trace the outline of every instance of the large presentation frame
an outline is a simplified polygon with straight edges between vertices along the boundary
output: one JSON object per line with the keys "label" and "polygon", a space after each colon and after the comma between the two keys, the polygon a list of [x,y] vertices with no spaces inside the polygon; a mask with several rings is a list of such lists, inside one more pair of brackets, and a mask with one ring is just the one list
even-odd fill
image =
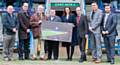
{"label": "large presentation frame", "polygon": [[46,40],[60,41],[63,42],[71,42],[72,36],[72,30],[74,26],[72,23],[65,23],[59,22],[45,21],[47,22],[42,22],[41,28],[42,34],[41,35],[41,39]]}

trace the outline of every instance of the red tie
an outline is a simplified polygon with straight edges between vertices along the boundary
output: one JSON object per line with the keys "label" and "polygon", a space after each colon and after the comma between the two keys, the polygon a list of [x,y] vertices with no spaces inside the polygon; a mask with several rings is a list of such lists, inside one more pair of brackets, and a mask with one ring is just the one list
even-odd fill
{"label": "red tie", "polygon": [[80,21],[80,16],[77,16],[77,25],[79,25]]}

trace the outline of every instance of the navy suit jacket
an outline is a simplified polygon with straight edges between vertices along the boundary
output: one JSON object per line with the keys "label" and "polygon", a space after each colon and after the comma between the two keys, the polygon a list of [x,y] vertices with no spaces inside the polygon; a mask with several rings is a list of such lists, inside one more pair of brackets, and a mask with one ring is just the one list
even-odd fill
{"label": "navy suit jacket", "polygon": [[85,38],[85,34],[88,34],[88,25],[87,16],[81,15],[80,18],[80,22],[77,26],[77,35],[78,33],[77,37],[79,38],[80,37]]}
{"label": "navy suit jacket", "polygon": [[74,14],[70,14],[69,18],[67,19],[66,20],[66,16],[62,16],[62,22],[68,23],[72,23],[72,24],[76,25],[75,15]]}
{"label": "navy suit jacket", "polygon": [[105,13],[103,16],[101,26],[101,31],[108,31],[110,33],[106,35],[102,35],[104,36],[117,36],[118,35],[116,27],[117,27],[117,22],[116,15],[112,13],[110,13],[107,20],[105,27],[104,26]]}
{"label": "navy suit jacket", "polygon": [[12,18],[9,13],[6,13],[2,18],[3,30],[3,34],[14,35],[16,33],[11,30],[14,28],[18,29],[19,25],[17,17],[13,14],[12,13]]}

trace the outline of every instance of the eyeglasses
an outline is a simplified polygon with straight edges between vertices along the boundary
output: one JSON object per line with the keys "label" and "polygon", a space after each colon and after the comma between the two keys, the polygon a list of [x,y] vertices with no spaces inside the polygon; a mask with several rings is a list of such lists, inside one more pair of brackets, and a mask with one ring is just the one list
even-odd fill
{"label": "eyeglasses", "polygon": [[29,6],[25,6],[23,7],[27,7]]}
{"label": "eyeglasses", "polygon": [[78,11],[82,11],[80,10],[75,10]]}

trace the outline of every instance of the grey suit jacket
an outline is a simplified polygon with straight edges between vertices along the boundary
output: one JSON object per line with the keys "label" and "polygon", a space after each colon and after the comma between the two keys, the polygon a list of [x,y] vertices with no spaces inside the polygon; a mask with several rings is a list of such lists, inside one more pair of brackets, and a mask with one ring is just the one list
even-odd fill
{"label": "grey suit jacket", "polygon": [[51,20],[51,16],[49,16],[48,19],[48,21],[57,22],[61,22],[61,18],[58,16],[54,16],[54,18],[55,19]]}
{"label": "grey suit jacket", "polygon": [[100,26],[102,18],[102,12],[99,8],[95,13],[93,17],[93,20],[92,18],[92,14],[93,10],[90,14],[90,18],[89,27],[92,27],[93,31],[93,33],[100,33]]}

